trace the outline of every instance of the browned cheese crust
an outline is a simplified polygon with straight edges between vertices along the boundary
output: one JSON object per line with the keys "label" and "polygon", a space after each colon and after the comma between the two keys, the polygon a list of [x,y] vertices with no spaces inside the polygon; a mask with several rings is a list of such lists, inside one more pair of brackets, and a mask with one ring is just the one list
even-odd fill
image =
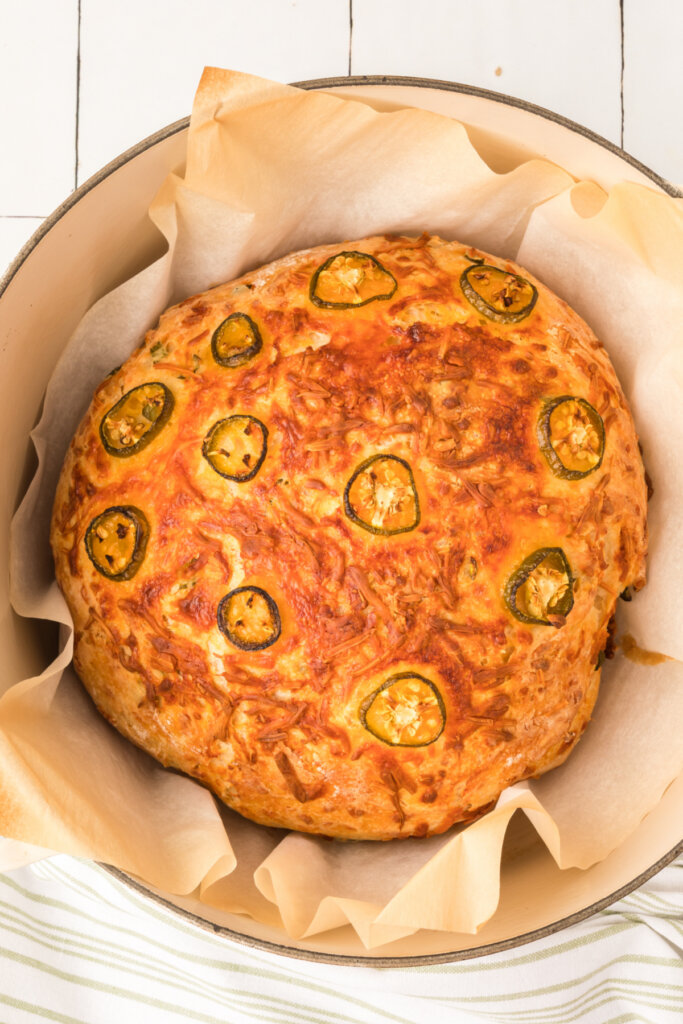
{"label": "browned cheese crust", "polygon": [[[434,834],[483,813],[506,787],[563,762],[589,721],[599,686],[597,664],[620,591],[645,583],[646,485],[633,422],[608,356],[589,328],[567,305],[517,265],[442,239],[386,236],[299,252],[170,308],[126,363],[101,384],[68,452],[55,502],[52,537],[58,581],[74,617],[76,669],[103,715],[127,737],[163,763],[199,779],[229,806],[259,823],[346,838],[381,839]],[[596,415],[582,426],[605,436],[582,474],[564,472],[562,447],[550,451],[543,426],[557,398],[581,399]],[[115,407],[133,389],[149,382],[166,387],[137,393],[157,403],[145,420],[134,408],[131,437]],[[109,509],[125,509],[107,522],[129,538],[108,562],[108,533],[90,525]],[[244,631],[246,607],[226,600],[242,587],[261,615],[254,632]],[[531,595],[526,580],[545,549],[561,550]],[[247,341],[218,331],[234,313]],[[135,422],[154,425],[138,445]]]}

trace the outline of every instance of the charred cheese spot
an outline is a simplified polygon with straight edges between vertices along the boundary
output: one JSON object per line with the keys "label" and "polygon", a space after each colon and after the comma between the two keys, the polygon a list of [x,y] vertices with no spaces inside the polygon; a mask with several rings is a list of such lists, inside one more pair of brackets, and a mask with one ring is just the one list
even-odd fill
{"label": "charred cheese spot", "polygon": [[244,365],[256,356],[262,348],[262,339],[259,329],[254,321],[246,314],[237,312],[232,314],[223,321],[213,333],[211,343],[211,348],[214,359],[220,366],[232,368]]}
{"label": "charred cheese spot", "polygon": [[605,444],[605,433],[603,419],[585,399],[564,395],[547,402],[542,409],[537,426],[537,435],[539,446],[554,474],[564,479],[573,480],[584,478],[599,467],[603,459]]}
{"label": "charred cheese spot", "polygon": [[138,386],[126,393],[105,415],[100,424],[100,437],[107,452],[114,457],[129,457],[143,450],[159,432],[169,419],[174,405],[173,393],[161,382],[150,382]]}
{"label": "charred cheese spot", "polygon": [[525,278],[484,263],[475,263],[463,272],[460,279],[461,288],[466,298],[475,309],[489,319],[501,323],[516,323],[527,317],[531,312],[538,298],[537,289]]}
{"label": "charred cheese spot", "polygon": [[355,523],[372,533],[387,536],[409,531],[416,528],[420,520],[419,500],[411,468],[405,460],[393,455],[375,455],[359,465],[347,484],[344,494],[344,504],[346,515]]}
{"label": "charred cheese spot", "polygon": [[424,746],[433,743],[442,733],[445,723],[445,707],[439,692],[434,684],[420,675],[410,672],[393,675],[364,701],[360,709],[361,724],[379,740],[393,746]]}
{"label": "charred cheese spot", "polygon": [[534,552],[526,558],[508,580],[505,589],[505,598],[508,608],[516,618],[525,623],[532,624],[562,626],[566,617],[573,607],[573,579],[570,567],[562,548],[542,548]]}
{"label": "charred cheese spot", "polygon": [[277,605],[271,596],[261,588],[253,586],[244,586],[235,589],[226,595],[219,604],[217,618],[219,628],[233,645],[244,651],[255,651],[265,649],[276,642],[281,632],[281,621]]}
{"label": "charred cheese spot", "polygon": [[253,416],[238,414],[219,421],[215,423],[204,440],[202,451],[205,458],[216,472],[228,479],[239,482],[244,482],[253,478],[259,470],[266,456],[268,431],[265,425]]}
{"label": "charred cheese spot", "polygon": [[316,271],[311,281],[309,294],[313,304],[321,308],[334,309],[345,309],[365,305],[373,301],[390,299],[396,290],[397,282],[391,273],[385,269],[377,259],[369,254],[352,251],[343,251],[329,258]]}
{"label": "charred cheese spot", "polygon": [[149,525],[143,512],[132,506],[115,506],[107,509],[95,518],[88,528],[85,538],[86,551],[96,570],[109,579],[118,581],[129,580],[135,575],[144,558],[149,532]]}

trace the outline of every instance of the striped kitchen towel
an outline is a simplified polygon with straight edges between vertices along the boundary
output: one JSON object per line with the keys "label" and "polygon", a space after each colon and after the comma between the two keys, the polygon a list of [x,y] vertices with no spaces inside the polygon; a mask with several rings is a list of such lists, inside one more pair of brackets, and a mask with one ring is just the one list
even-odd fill
{"label": "striped kitchen towel", "polygon": [[0,1023],[9,1024],[48,1021],[70,1024],[171,1024],[188,1021],[209,1024],[268,1022],[280,1024],[439,1024],[497,1022],[504,1024],[629,1024],[679,1024],[683,1019],[683,858],[675,861],[638,890],[601,913],[555,935],[512,950],[458,963],[391,969],[336,966],[284,958],[215,936],[147,901],[95,865],[59,855],[0,875]]}

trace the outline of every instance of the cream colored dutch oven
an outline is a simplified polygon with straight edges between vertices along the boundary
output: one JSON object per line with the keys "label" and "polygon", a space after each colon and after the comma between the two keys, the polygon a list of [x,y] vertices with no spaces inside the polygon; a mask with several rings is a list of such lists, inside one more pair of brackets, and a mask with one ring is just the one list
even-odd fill
{"label": "cream colored dutch oven", "polygon": [[[0,641],[4,668],[0,692],[22,679],[40,673],[56,651],[56,635],[40,621],[19,619],[9,607],[7,578],[9,522],[34,469],[34,458],[28,436],[38,417],[45,387],[65,343],[88,308],[100,297],[162,255],[164,241],[147,218],[147,208],[168,171],[182,171],[188,126],[187,118],[165,128],[113,161],[69,196],[23,248],[0,283],[0,433],[2,448],[0,583]],[[286,955],[329,962],[397,966],[463,959],[519,945],[567,927],[599,910],[639,886],[683,850],[679,829],[683,818],[683,776],[670,786],[658,805],[620,848],[590,870],[559,870],[526,821],[513,821],[503,855],[500,908],[476,936],[423,932],[368,954],[350,927],[295,942],[276,930],[242,917],[208,909],[195,900],[157,892],[114,869],[108,869],[149,899],[219,935]],[[414,105],[464,121],[478,151],[495,171],[505,172],[532,156],[541,156],[561,165],[578,178],[589,178],[606,188],[619,181],[632,181],[678,197],[682,193],[612,144],[564,118],[511,97],[452,83],[402,78],[358,77],[295,83],[303,87],[361,99],[379,110]]]}

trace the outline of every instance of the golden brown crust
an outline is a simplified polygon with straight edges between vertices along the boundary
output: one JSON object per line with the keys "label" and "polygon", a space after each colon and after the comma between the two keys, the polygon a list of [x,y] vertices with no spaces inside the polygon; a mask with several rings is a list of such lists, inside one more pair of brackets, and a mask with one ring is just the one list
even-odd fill
{"label": "golden brown crust", "polygon": [[[258,822],[348,838],[375,839],[434,834],[480,813],[509,785],[564,761],[587,723],[599,688],[596,665],[620,591],[644,583],[646,489],[634,425],[607,355],[588,327],[559,299],[517,265],[438,239],[388,236],[297,253],[169,309],[132,357],[100,386],[67,455],[56,498],[52,535],[58,580],[75,619],[75,666],[103,714],[123,733],[164,763],[197,777],[233,808]],[[579,396],[597,410],[605,425],[605,451],[598,469],[575,481],[554,474],[539,445],[537,423],[544,401],[563,395]],[[391,745],[368,730],[363,711],[375,691],[401,672],[425,678],[443,703],[444,724],[436,739],[421,745]],[[420,508],[399,521],[406,528],[387,536],[359,524],[345,507],[345,489],[358,467],[375,455],[392,455],[409,465]],[[528,624],[513,616],[505,600],[505,585],[531,551],[561,546],[573,574],[573,608],[552,625]],[[372,255],[398,283],[393,295],[353,308],[320,308],[308,293],[315,270],[343,249]],[[107,507],[141,509],[150,528],[143,560],[130,579],[107,579],[89,558],[84,538],[89,525]],[[107,453],[100,434],[101,420],[131,388],[159,381],[173,393],[173,410],[149,442],[127,458]],[[459,283],[463,271],[481,259],[535,284],[539,299],[518,323],[497,323],[470,304]],[[266,427],[267,451],[255,475],[235,481],[215,470],[202,448],[214,424],[232,416],[253,417]],[[255,586],[276,602],[280,632],[262,624],[267,647],[241,650],[218,624],[218,607],[229,592]],[[218,325],[235,312],[246,314],[260,331],[261,346],[251,357],[221,366],[210,343]]]}

